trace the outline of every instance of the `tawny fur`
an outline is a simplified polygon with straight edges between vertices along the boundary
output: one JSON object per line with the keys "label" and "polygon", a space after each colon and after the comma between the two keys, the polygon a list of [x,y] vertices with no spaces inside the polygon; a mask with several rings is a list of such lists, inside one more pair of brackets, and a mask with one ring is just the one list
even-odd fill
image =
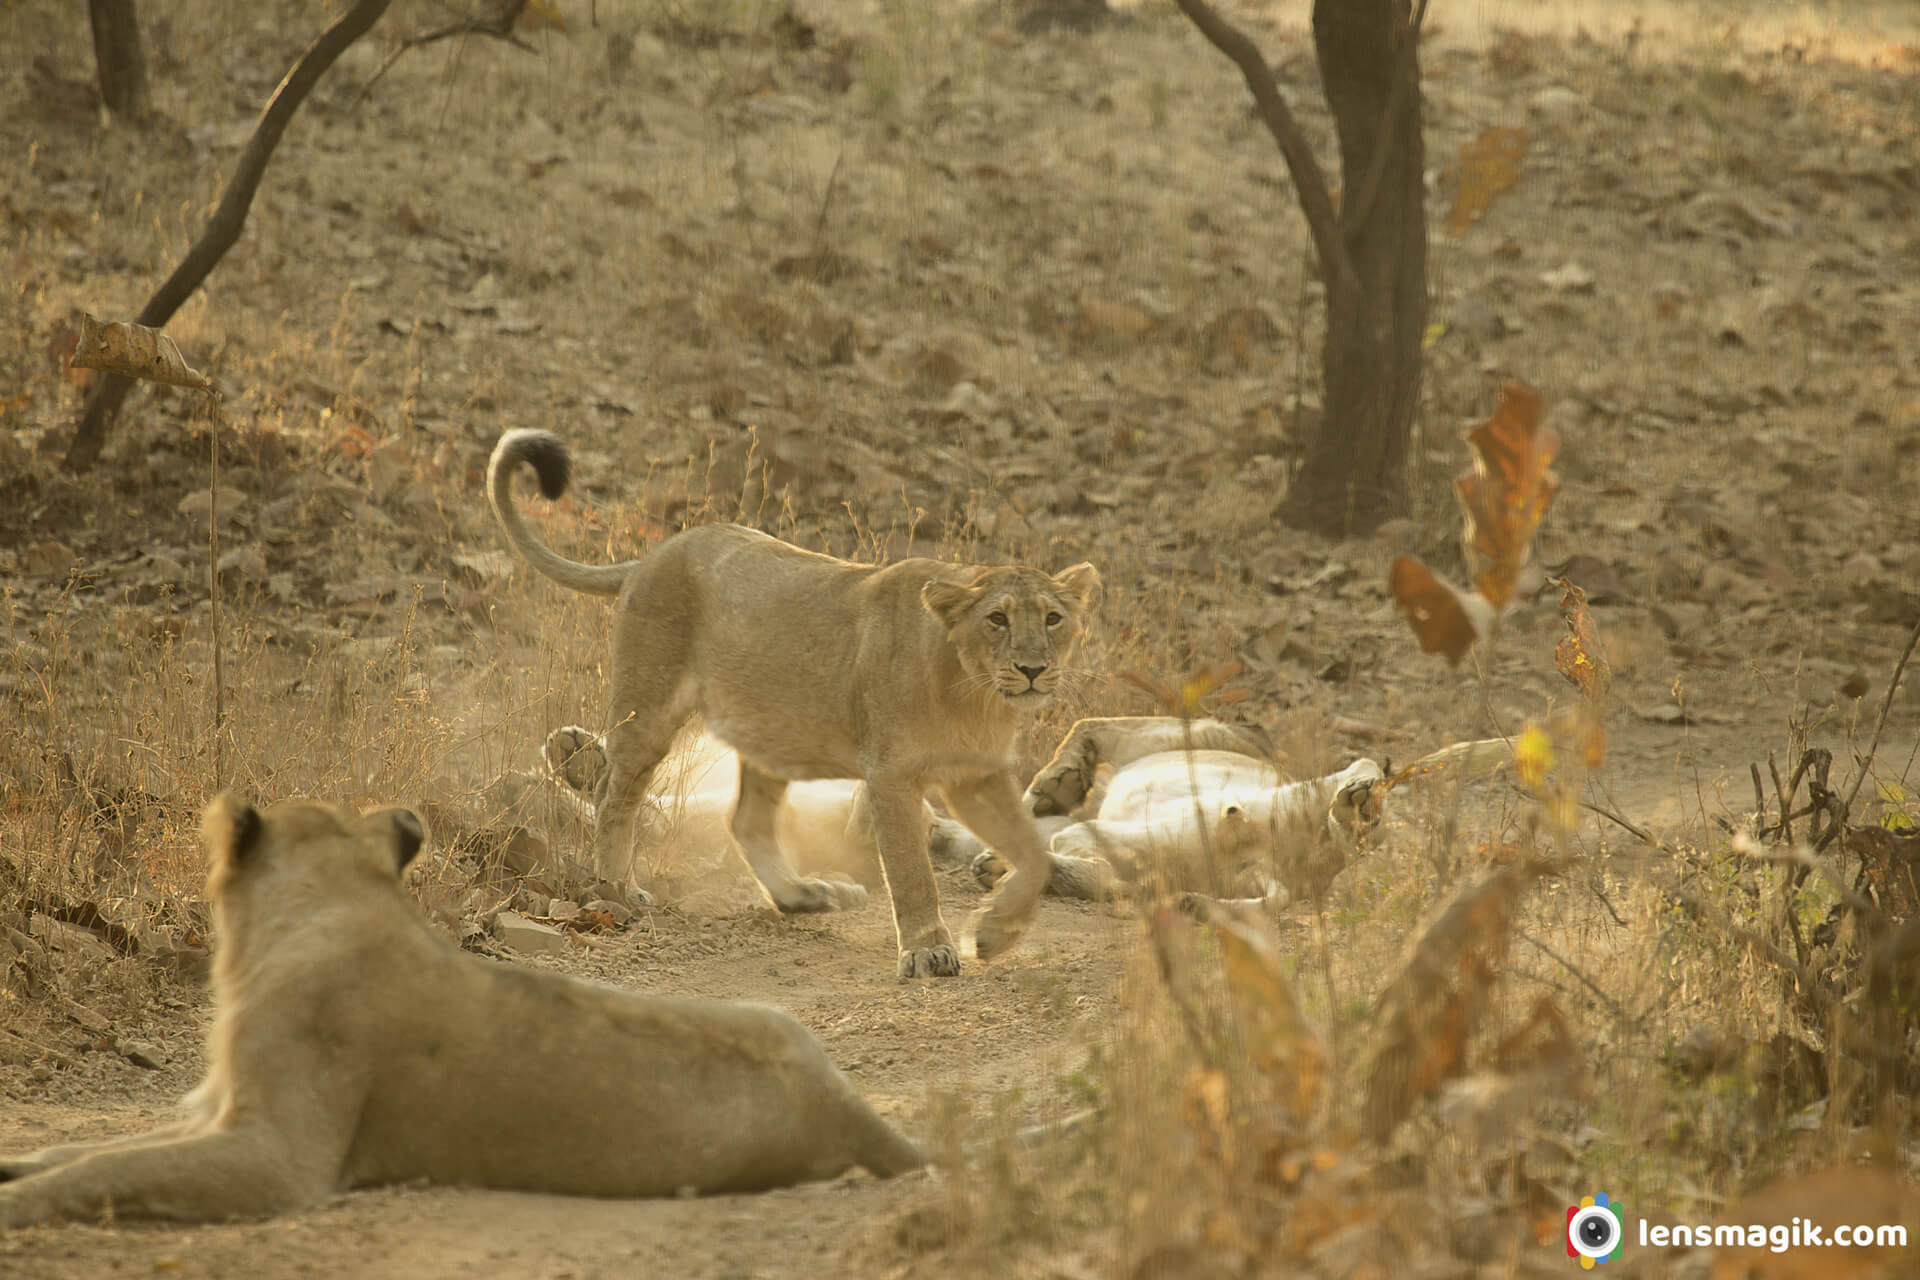
{"label": "tawny fur", "polygon": [[922,1165],[923,1154],[869,1107],[810,1032],[782,1010],[750,1004],[647,996],[469,955],[427,925],[399,878],[423,838],[419,819],[404,809],[359,814],[323,803],[287,802],[259,812],[225,795],[210,804],[203,824],[218,949],[213,976],[216,1013],[207,1046],[208,1071],[176,1124],[135,1138],[0,1158],[0,1228],[113,1215],[199,1221],[264,1216],[309,1207],[346,1188],[407,1181],[611,1197],[756,1190],[833,1176],[856,1164],[887,1177]]}
{"label": "tawny fur", "polygon": [[512,504],[511,476],[524,463],[534,469],[548,498],[564,492],[570,467],[564,444],[547,432],[512,431],[497,444],[489,469],[489,496],[509,542],[537,570],[575,591],[618,596],[613,625],[605,793],[596,817],[595,862],[599,876],[619,887],[631,881],[635,826],[651,777],[683,723],[696,714],[740,755],[740,784],[729,828],[759,882],[782,912],[831,910],[860,905],[867,894],[857,886],[796,876],[777,839],[775,812],[789,781],[858,778],[867,786],[876,842],[892,901],[901,976],[946,976],[959,972],[959,952],[941,914],[921,810],[926,791],[937,790],[956,819],[1006,858],[1013,871],[971,924],[982,957],[1011,948],[1028,925],[1050,872],[1044,843],[1022,804],[1011,758],[1020,717],[1058,689],[1101,588],[1098,572],[1084,562],[1052,575],[1020,566],[973,567],[914,558],[882,567],[838,560],[735,525],[700,526],[671,537],[640,560],[595,567],[562,558],[541,542]]}

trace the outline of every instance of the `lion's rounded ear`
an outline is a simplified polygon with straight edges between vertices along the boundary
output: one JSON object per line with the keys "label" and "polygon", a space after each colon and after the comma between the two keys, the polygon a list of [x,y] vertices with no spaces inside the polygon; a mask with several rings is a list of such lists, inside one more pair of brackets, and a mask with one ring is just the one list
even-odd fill
{"label": "lion's rounded ear", "polygon": [[257,809],[233,792],[221,792],[204,809],[201,827],[202,840],[211,858],[224,858],[236,864],[246,861],[258,848],[264,824]]}
{"label": "lion's rounded ear", "polygon": [[973,585],[948,579],[936,578],[923,585],[921,599],[923,606],[950,628],[958,625],[965,613],[979,597],[979,589]]}
{"label": "lion's rounded ear", "polygon": [[1097,606],[1102,596],[1103,586],[1100,572],[1090,562],[1081,562],[1054,574],[1051,580],[1056,590],[1076,601],[1083,611],[1091,612]]}
{"label": "lion's rounded ear", "polygon": [[426,833],[422,819],[410,809],[395,807],[378,811],[374,816],[382,818],[390,825],[396,845],[396,873],[403,872],[419,852],[425,841]]}

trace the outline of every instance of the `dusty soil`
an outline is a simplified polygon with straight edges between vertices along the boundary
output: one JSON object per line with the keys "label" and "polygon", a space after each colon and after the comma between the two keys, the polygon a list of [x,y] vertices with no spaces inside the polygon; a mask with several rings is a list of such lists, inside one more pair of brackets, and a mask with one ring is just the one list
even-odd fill
{"label": "dusty soil", "polygon": [[[317,19],[309,5],[182,5],[150,19],[158,124],[146,134],[104,126],[87,103],[87,35],[69,7],[24,0],[1,15],[0,140],[9,156],[0,382],[0,578],[7,590],[0,721],[14,858],[57,847],[66,887],[135,882],[108,902],[177,940],[193,932],[191,815],[215,785],[427,804],[469,800],[501,770],[529,767],[548,728],[598,717],[605,609],[528,580],[502,558],[477,485],[487,448],[506,426],[550,426],[576,444],[581,491],[541,520],[558,546],[589,560],[631,554],[685,521],[734,516],[834,553],[1100,562],[1110,589],[1089,669],[1176,675],[1202,660],[1245,662],[1243,714],[1274,727],[1301,770],[1514,729],[1568,696],[1553,668],[1554,595],[1521,606],[1480,670],[1451,671],[1419,655],[1384,591],[1386,563],[1403,550],[1456,574],[1458,435],[1509,377],[1540,387],[1567,448],[1540,555],[1587,587],[1616,669],[1600,802],[1659,831],[1750,810],[1748,763],[1813,742],[1863,752],[1920,602],[1920,354],[1920,28],[1894,6],[1830,5],[1787,22],[1742,6],[1602,6],[1522,32],[1504,26],[1535,6],[1436,7],[1425,63],[1434,226],[1434,334],[1410,515],[1367,539],[1328,545],[1276,526],[1270,515],[1314,415],[1318,300],[1284,169],[1228,66],[1171,12],[1154,6],[1082,29],[991,6],[932,19],[910,4],[713,5],[553,6],[567,26],[526,32],[532,53],[477,39],[424,46],[367,85],[400,36],[438,25],[438,11],[406,3],[320,87],[279,150],[242,242],[169,330],[219,382],[224,631],[215,635],[206,581],[209,421],[184,393],[137,392],[98,471],[72,478],[56,467],[84,387],[62,369],[78,310],[131,316],[195,232],[254,114]],[[929,1227],[956,1195],[950,1179],[853,1179],[764,1197],[639,1205],[395,1188],[257,1226],[34,1229],[0,1238],[0,1275],[510,1275],[1119,1274],[1133,1259],[1092,1214],[1011,1253],[969,1252]],[[645,990],[772,1001],[792,1009],[903,1127],[934,1136],[953,1097],[1025,1122],[1059,1113],[1090,1057],[1109,1048],[1116,989],[1138,931],[1122,916],[1053,902],[1019,954],[938,985],[896,984],[885,908],[794,923],[725,896],[674,905],[544,963]],[[0,1003],[0,1146],[20,1149],[148,1126],[195,1080],[205,997],[191,982],[56,929],[40,987]],[[1520,180],[1463,236],[1441,233],[1461,145],[1491,126],[1529,131]],[[1293,16],[1246,15],[1324,156],[1332,153],[1306,35]],[[63,820],[61,753],[94,789],[140,795],[158,815],[107,834]],[[1365,914],[1424,846],[1406,825],[1336,893],[1335,919]],[[1920,712],[1910,685],[1888,707],[1873,779],[1907,780]],[[1034,727],[1034,753],[1073,715],[1148,710],[1137,688],[1106,678]],[[1342,954],[1328,985],[1363,1003],[1379,968]],[[208,732],[214,640],[229,723]],[[955,873],[942,882],[955,918],[975,892]]]}

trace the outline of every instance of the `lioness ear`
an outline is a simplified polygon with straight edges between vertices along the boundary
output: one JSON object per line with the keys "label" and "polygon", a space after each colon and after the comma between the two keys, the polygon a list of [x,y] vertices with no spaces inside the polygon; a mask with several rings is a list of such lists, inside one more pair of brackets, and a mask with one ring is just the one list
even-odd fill
{"label": "lioness ear", "polygon": [[257,850],[263,827],[262,820],[257,810],[233,792],[222,792],[213,799],[204,810],[201,828],[202,839],[211,860],[223,858],[235,864],[243,863]]}
{"label": "lioness ear", "polygon": [[404,871],[423,846],[426,834],[423,822],[417,814],[406,808],[395,807],[376,811],[368,817],[384,819],[391,827],[396,846],[396,874]]}
{"label": "lioness ear", "polygon": [[950,628],[958,625],[965,613],[979,598],[979,589],[972,585],[946,579],[934,579],[924,584],[921,594],[922,605]]}
{"label": "lioness ear", "polygon": [[1083,611],[1091,612],[1097,605],[1102,595],[1102,580],[1099,572],[1090,562],[1081,562],[1053,575],[1052,582],[1055,588],[1078,603]]}

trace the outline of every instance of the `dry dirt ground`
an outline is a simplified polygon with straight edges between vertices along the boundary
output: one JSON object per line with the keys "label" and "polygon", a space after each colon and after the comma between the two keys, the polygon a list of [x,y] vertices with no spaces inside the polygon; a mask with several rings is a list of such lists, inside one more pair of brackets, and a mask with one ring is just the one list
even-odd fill
{"label": "dry dirt ground", "polygon": [[[0,1148],[147,1127],[195,1080],[205,993],[153,957],[193,954],[194,813],[218,780],[256,792],[456,806],[533,755],[549,728],[598,720],[606,610],[530,580],[503,553],[477,484],[501,429],[543,425],[577,446],[579,491],[536,517],[556,545],[587,560],[629,555],[686,521],[737,517],[839,555],[1098,561],[1110,586],[1089,670],[1176,676],[1202,661],[1242,661],[1240,714],[1273,726],[1298,770],[1514,730],[1568,696],[1551,662],[1561,625],[1550,594],[1520,607],[1479,671],[1420,656],[1383,589],[1388,560],[1407,550],[1456,575],[1458,434],[1511,378],[1541,388],[1565,445],[1562,491],[1538,549],[1587,588],[1616,669],[1599,801],[1657,831],[1707,831],[1752,809],[1748,764],[1813,743],[1862,752],[1920,602],[1920,140],[1920,24],[1900,5],[1611,5],[1434,5],[1425,59],[1435,324],[1409,516],[1368,539],[1329,545],[1276,526],[1270,515],[1314,417],[1318,298],[1284,168],[1229,67],[1171,11],[860,3],[552,3],[564,26],[437,43],[382,61],[447,14],[405,0],[319,87],[276,155],[243,240],[168,329],[225,392],[217,424],[223,615],[216,631],[207,591],[209,414],[185,393],[137,391],[97,471],[73,478],[56,465],[85,387],[62,367],[79,311],[130,317],[195,234],[261,103],[320,17],[309,4],[146,6],[158,123],[145,133],[104,125],[88,96],[88,38],[73,6],[21,0],[0,11],[0,263],[1,774],[11,898],[95,899],[132,942],[40,924],[33,980],[0,1000]],[[0,1238],[0,1276],[712,1276],[1130,1273],[1155,1243],[1142,1208],[1067,1196],[1013,1159],[885,1185],[863,1177],[760,1197],[627,1205],[411,1188],[366,1193],[265,1225],[37,1229]],[[1115,1005],[1139,930],[1119,914],[1050,902],[1022,951],[939,984],[897,984],[885,908],[792,923],[716,890],[534,962],[657,992],[760,999],[790,1007],[904,1128],[944,1141],[1068,1111],[1125,1043]],[[1314,1009],[1349,1019],[1435,890],[1431,833],[1404,819],[1338,886],[1325,919],[1284,921],[1286,939],[1314,938]],[[1527,130],[1520,177],[1464,235],[1442,233],[1463,144],[1496,125]],[[1325,158],[1333,154],[1300,7],[1240,8]],[[1907,780],[1920,714],[1911,681],[1889,704],[1872,779]],[[1104,678],[1034,728],[1031,756],[1074,715],[1148,710],[1135,686]],[[1742,1189],[1742,1169],[1638,1168],[1655,1198]],[[1532,1242],[1482,1274],[1554,1274],[1567,1260]],[[1485,840],[1511,800],[1471,807],[1462,843]],[[80,793],[127,801],[108,826],[73,816]],[[1620,833],[1587,824],[1572,839],[1584,856],[1618,846]],[[1583,964],[1635,945],[1588,925]],[[957,873],[943,880],[951,917],[973,900]],[[1728,1006],[1724,990],[1674,995],[1694,1010]],[[467,883],[444,855],[423,889]],[[215,646],[226,723],[211,731]]]}

